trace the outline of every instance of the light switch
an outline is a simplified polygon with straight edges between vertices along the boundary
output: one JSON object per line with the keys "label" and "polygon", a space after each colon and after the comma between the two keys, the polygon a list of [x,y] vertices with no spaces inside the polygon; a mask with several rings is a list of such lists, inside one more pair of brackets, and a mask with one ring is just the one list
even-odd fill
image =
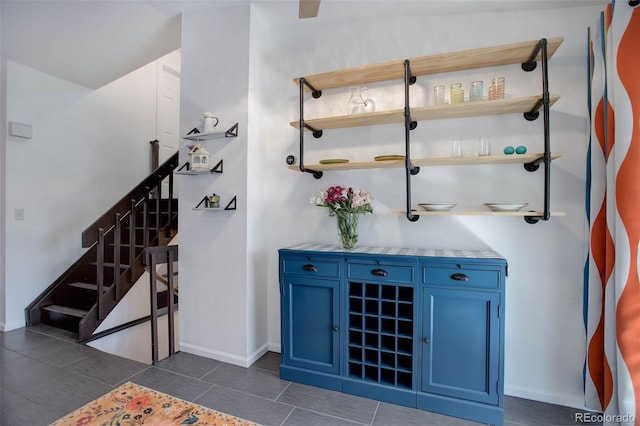
{"label": "light switch", "polygon": [[28,139],[32,139],[32,126],[25,124],[14,122],[9,122],[9,135],[23,138]]}
{"label": "light switch", "polygon": [[22,208],[16,208],[15,211],[15,220],[24,220],[24,209]]}

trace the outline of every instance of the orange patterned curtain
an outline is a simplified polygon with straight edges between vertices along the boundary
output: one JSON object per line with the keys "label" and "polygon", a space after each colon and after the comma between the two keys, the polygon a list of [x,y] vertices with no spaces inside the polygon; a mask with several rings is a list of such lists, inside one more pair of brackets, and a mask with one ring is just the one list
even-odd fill
{"label": "orange patterned curtain", "polygon": [[604,424],[640,425],[640,8],[638,0],[614,0],[607,7],[597,22],[589,30],[589,104],[591,131],[587,162],[586,212],[589,224],[589,251],[585,266],[585,306],[584,315],[587,337],[587,352],[585,370],[585,395],[587,407],[604,413]]}

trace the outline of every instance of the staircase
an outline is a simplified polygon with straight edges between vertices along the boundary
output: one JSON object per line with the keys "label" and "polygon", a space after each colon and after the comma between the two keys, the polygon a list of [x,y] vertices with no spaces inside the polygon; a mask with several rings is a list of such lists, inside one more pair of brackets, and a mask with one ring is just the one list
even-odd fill
{"label": "staircase", "polygon": [[[178,165],[178,152],[160,166],[98,219],[82,233],[82,247],[89,249],[24,310],[28,327],[40,323],[77,333],[80,341],[87,341],[100,324],[131,288],[144,272],[144,250],[149,247],[164,246],[177,234],[178,220],[177,200],[173,198],[173,171]],[[163,198],[162,181],[169,179],[169,194]],[[166,306],[166,296],[157,299]]]}

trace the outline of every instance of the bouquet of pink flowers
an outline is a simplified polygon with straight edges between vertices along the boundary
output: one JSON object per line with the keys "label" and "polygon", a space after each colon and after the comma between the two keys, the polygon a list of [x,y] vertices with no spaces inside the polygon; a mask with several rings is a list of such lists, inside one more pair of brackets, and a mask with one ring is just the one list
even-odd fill
{"label": "bouquet of pink flowers", "polygon": [[346,213],[373,213],[373,209],[371,205],[373,198],[370,193],[357,189],[351,187],[347,188],[338,185],[334,185],[325,190],[318,191],[311,196],[310,203],[319,206],[329,208],[329,216],[339,215]]}

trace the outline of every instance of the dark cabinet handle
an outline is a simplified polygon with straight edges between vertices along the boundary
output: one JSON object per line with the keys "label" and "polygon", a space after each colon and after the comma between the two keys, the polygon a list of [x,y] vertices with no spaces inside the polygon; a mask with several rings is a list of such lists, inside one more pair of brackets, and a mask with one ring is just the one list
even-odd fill
{"label": "dark cabinet handle", "polygon": [[430,344],[430,339],[428,338],[424,338],[423,341],[425,344]]}
{"label": "dark cabinet handle", "polygon": [[465,274],[461,273],[455,273],[451,275],[450,278],[457,281],[469,281],[469,277]]}
{"label": "dark cabinet handle", "polygon": [[311,264],[307,264],[303,266],[303,270],[307,271],[316,272],[318,271],[317,267]]}
{"label": "dark cabinet handle", "polygon": [[388,272],[382,269],[373,269],[371,272],[372,275],[377,276],[386,277],[388,274]]}
{"label": "dark cabinet handle", "polygon": [[336,326],[334,326],[333,329],[334,332],[338,332],[339,330],[340,329]]}

